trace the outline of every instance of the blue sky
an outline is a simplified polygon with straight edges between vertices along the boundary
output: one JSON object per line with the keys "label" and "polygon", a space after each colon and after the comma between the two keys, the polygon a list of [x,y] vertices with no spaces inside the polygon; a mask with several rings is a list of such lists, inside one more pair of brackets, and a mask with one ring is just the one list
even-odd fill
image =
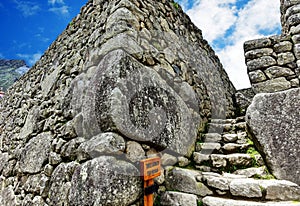
{"label": "blue sky", "polygon": [[[216,52],[224,66],[231,80],[238,89],[245,88],[250,86],[244,61],[243,43],[248,40],[281,33],[280,32],[280,19],[279,4],[280,0],[175,0],[180,4],[190,17],[193,22],[202,30],[204,38],[210,43]],[[24,59],[30,67],[36,62],[48,47],[66,27],[73,17],[79,13],[80,8],[89,0],[3,0],[0,3],[0,21],[1,27],[0,50],[0,58],[13,59]]]}
{"label": "blue sky", "polygon": [[0,23],[1,27],[0,50],[0,57],[11,59],[25,59],[27,63],[30,67],[35,63],[47,48],[66,27],[73,17],[74,17],[79,13],[80,9],[88,0],[35,0],[31,1],[27,0],[2,0],[0,3]]}
{"label": "blue sky", "polygon": [[177,0],[183,7],[185,12],[189,15],[194,24],[202,30],[203,36],[210,44],[216,52],[231,80],[237,89],[240,89],[250,87],[250,84],[244,59],[243,44],[245,41],[281,33],[280,16],[280,0],[195,0],[191,1],[187,0]]}

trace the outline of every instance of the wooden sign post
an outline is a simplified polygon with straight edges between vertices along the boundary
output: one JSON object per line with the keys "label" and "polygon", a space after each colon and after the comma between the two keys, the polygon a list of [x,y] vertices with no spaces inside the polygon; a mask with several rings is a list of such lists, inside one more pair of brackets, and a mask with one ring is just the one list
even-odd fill
{"label": "wooden sign post", "polygon": [[153,157],[155,158],[151,158],[140,161],[141,171],[141,175],[144,181],[144,206],[153,206],[153,194],[155,190],[154,180],[153,179],[161,175],[161,161],[159,157]]}

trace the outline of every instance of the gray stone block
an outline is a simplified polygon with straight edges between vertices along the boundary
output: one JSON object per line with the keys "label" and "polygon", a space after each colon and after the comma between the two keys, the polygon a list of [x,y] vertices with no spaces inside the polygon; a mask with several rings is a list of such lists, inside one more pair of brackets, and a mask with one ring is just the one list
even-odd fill
{"label": "gray stone block", "polygon": [[179,192],[167,191],[161,196],[160,203],[163,206],[197,206],[197,196],[192,194],[188,194]]}
{"label": "gray stone block", "polygon": [[249,72],[249,75],[248,73],[251,83],[255,83],[265,81],[267,79],[264,73],[260,70],[256,70],[256,71]]}
{"label": "gray stone block", "polygon": [[299,124],[300,120],[300,112],[299,108],[300,102],[300,89],[291,89],[286,91],[268,94],[260,94],[256,95],[252,103],[247,110],[246,118],[249,128],[253,135],[256,146],[263,155],[269,168],[271,169],[272,174],[281,179],[285,179],[300,184],[300,161],[299,156],[300,146],[299,142],[300,130]]}
{"label": "gray stone block", "polygon": [[268,67],[273,66],[277,64],[276,60],[272,57],[268,56],[264,56],[262,57],[261,57],[257,59],[252,60],[247,62],[247,67],[249,72]]}
{"label": "gray stone block", "polygon": [[291,88],[291,83],[284,78],[285,77],[279,77],[281,78],[272,79],[267,81],[254,84],[253,85],[253,89],[255,93],[268,93],[280,91],[286,90]]}

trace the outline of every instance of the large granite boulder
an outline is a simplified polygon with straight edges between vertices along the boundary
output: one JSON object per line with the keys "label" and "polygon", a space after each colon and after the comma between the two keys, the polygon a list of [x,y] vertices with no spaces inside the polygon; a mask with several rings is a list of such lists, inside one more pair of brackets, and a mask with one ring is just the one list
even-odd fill
{"label": "large granite boulder", "polygon": [[299,108],[300,104],[300,89],[292,89],[286,91],[267,94],[260,94],[256,95],[252,103],[249,107],[246,114],[246,119],[248,127],[255,143],[265,159],[267,164],[271,171],[277,178],[289,180],[294,182],[300,185],[300,160],[299,156],[300,146],[300,129],[299,125],[300,119],[300,112]]}
{"label": "large granite boulder", "polygon": [[[167,148],[182,155],[190,156],[194,149],[194,143],[196,140],[197,131],[200,118],[196,108],[196,95],[191,86],[184,82],[172,83],[177,85],[172,87],[154,70],[145,66],[137,61],[127,53],[122,50],[116,50],[107,54],[99,63],[97,67],[91,67],[88,72],[93,74],[92,78],[87,82],[88,75],[84,73],[78,77],[74,84],[73,97],[73,108],[81,111],[78,115],[83,121],[75,126],[75,131],[83,131],[82,135],[87,138],[91,135],[96,135],[101,131],[113,131],[121,134],[133,140],[151,142],[163,148]],[[189,102],[185,102],[173,88],[179,88],[179,92],[184,92],[190,94]],[[90,91],[84,97],[81,104],[76,95],[79,91]],[[78,82],[82,82],[78,88]]]}
{"label": "large granite boulder", "polygon": [[142,181],[139,175],[139,171],[136,167],[129,163],[124,161],[118,160],[114,157],[108,156],[101,156],[101,157],[88,161],[76,168],[72,178],[69,196],[70,204],[75,206],[88,205],[115,205],[124,206],[129,205],[134,202],[142,195]]}

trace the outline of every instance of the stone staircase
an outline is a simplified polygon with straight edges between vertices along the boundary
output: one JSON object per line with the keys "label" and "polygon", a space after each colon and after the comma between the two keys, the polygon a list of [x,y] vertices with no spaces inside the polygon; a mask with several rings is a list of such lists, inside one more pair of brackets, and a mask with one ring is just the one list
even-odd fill
{"label": "stone staircase", "polygon": [[162,190],[158,205],[169,206],[179,205],[186,206],[196,206],[198,205],[209,206],[291,206],[300,205],[300,188],[297,184],[283,180],[276,180],[268,171],[261,156],[256,150],[246,131],[246,124],[243,117],[237,117],[239,118],[222,120],[214,119],[209,123],[207,133],[202,134],[196,145],[196,149],[193,155],[193,159],[188,166],[178,164],[185,167],[174,166],[166,167],[164,174],[163,181],[157,181],[161,184],[164,182],[164,186],[160,186]]}

